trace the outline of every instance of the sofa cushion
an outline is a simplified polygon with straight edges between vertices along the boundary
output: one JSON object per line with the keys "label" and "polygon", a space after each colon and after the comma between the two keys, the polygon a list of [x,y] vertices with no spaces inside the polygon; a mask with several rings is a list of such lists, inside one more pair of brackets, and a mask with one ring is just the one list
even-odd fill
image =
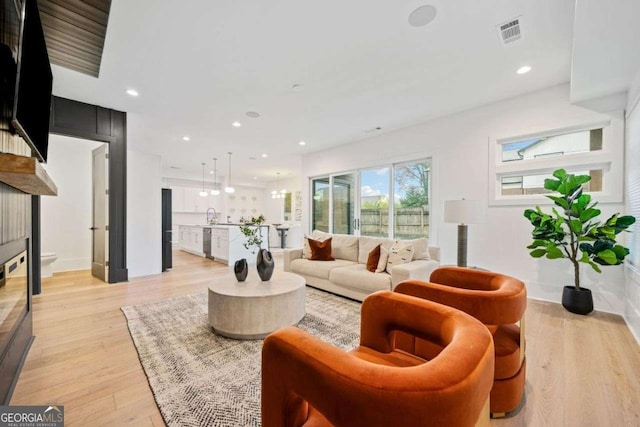
{"label": "sofa cushion", "polygon": [[329,274],[332,269],[339,267],[343,267],[353,265],[356,263],[355,262],[338,259],[334,261],[323,261],[325,262],[307,260],[307,259],[300,258],[291,261],[290,266],[290,272],[316,277],[324,279],[329,279]]}
{"label": "sofa cushion", "polygon": [[380,290],[391,290],[391,276],[386,273],[372,273],[367,270],[365,264],[354,264],[345,267],[335,268],[330,271],[329,278],[331,282],[351,288],[360,289],[372,292]]}
{"label": "sofa cushion", "polygon": [[428,246],[428,240],[425,238],[417,238],[419,239],[407,240],[399,240],[398,242],[405,244],[410,244],[414,247],[414,251],[412,260],[427,260],[431,259],[430,256]]}
{"label": "sofa cushion", "polygon": [[375,272],[377,268],[379,262],[381,251],[381,245],[377,245],[374,249],[371,250],[368,256],[367,262],[366,265],[366,269],[371,272]]}
{"label": "sofa cushion", "polygon": [[319,241],[322,236],[324,241],[327,237],[332,237],[332,253],[334,258],[358,262],[358,237],[356,236],[339,234],[332,234],[321,232],[314,229],[313,238]]}
{"label": "sofa cushion", "polygon": [[398,241],[389,249],[386,271],[391,272],[394,266],[410,262],[412,261],[414,253],[414,248],[412,244],[407,243]]}
{"label": "sofa cushion", "polygon": [[328,238],[323,241],[319,241],[312,239],[307,239],[311,250],[311,256],[310,260],[323,261],[332,261],[335,259],[332,255],[332,238]]}
{"label": "sofa cushion", "polygon": [[363,236],[358,237],[358,262],[362,264],[366,264],[368,255],[377,245],[381,245],[381,248],[389,249],[394,242],[392,239],[377,237]]}

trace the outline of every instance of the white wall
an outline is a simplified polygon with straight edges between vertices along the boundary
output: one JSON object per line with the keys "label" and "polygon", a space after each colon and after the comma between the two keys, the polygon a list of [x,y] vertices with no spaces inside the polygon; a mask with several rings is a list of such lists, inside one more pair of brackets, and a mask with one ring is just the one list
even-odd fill
{"label": "white wall", "polygon": [[55,135],[50,135],[46,169],[58,188],[58,197],[41,196],[41,228],[42,252],[55,252],[59,258],[51,265],[54,272],[91,269],[91,249],[92,239],[90,228],[92,224],[92,151],[103,143]]}
{"label": "white wall", "polygon": [[161,204],[162,170],[161,157],[128,149],[127,154],[127,260],[128,274],[130,278],[161,273],[161,256]]}
{"label": "white wall", "polygon": [[[528,134],[564,127],[569,123],[602,121],[611,117],[570,105],[568,85],[561,85],[527,95],[488,105],[328,150],[307,155],[303,159],[302,169],[307,177],[427,157],[433,157],[432,185],[431,244],[440,246],[442,251],[442,264],[456,264],[457,226],[442,222],[442,205],[444,200],[462,198],[488,200],[488,141],[493,138]],[[501,206],[487,208],[487,223],[469,225],[468,263],[514,276],[526,281],[529,297],[557,302],[561,300],[562,286],[573,284],[570,261],[564,260],[532,259],[526,247],[531,241],[531,226],[523,216],[524,206]],[[621,314],[624,309],[624,280],[622,267],[607,267],[601,276],[586,270],[581,283],[594,291],[594,302],[597,309]],[[604,215],[622,211],[624,204],[600,204]],[[305,209],[303,230],[309,230],[309,209]],[[303,187],[303,204],[309,206],[308,185]]]}
{"label": "white wall", "polygon": [[632,232],[628,236],[627,242],[631,252],[627,261],[625,294],[627,299],[624,311],[624,317],[635,336],[640,343],[640,69],[635,82],[629,92],[629,103],[627,108],[626,131],[625,197],[626,205],[625,213],[636,216],[637,221],[632,228]]}

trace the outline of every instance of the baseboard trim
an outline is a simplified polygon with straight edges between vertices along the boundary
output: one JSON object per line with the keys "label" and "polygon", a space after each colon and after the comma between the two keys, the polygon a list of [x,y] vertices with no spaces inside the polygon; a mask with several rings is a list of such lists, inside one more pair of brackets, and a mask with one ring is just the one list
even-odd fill
{"label": "baseboard trim", "polygon": [[[623,318],[629,329],[636,340],[637,343],[640,344],[640,307],[636,307],[628,298],[625,304],[625,309],[623,314]],[[627,261],[625,264],[627,286],[636,286],[640,287],[640,270],[639,270]],[[626,297],[629,297],[628,292]]]}

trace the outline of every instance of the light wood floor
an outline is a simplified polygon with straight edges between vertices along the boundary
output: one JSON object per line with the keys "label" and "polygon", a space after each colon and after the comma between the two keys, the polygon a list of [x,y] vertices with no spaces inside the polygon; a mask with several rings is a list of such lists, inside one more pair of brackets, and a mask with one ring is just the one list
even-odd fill
{"label": "light wood floor", "polygon": [[[81,426],[164,425],[139,361],[120,307],[189,293],[206,291],[210,275],[225,272],[219,264],[180,252],[174,252],[174,269],[161,275],[134,279],[126,284],[107,285],[90,277],[88,272],[61,273],[43,281],[43,294],[33,298],[35,339],[10,404],[65,405],[66,426]],[[527,379],[525,403],[510,418],[491,420],[492,426],[640,426],[640,348],[620,317],[604,313],[597,313],[584,317],[566,312],[560,305],[530,300],[526,316],[527,326]],[[276,256],[277,265],[283,264]]]}

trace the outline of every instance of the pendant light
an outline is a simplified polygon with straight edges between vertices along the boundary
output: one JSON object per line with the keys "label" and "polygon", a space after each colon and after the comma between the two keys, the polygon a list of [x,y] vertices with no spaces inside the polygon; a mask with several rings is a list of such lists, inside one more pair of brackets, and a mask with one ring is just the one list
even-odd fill
{"label": "pendant light", "polygon": [[202,197],[207,197],[208,193],[205,189],[205,183],[204,179],[205,175],[205,163],[202,163],[202,191],[198,194]]}
{"label": "pendant light", "polygon": [[213,188],[210,192],[211,195],[215,195],[216,196],[220,194],[220,191],[218,187],[217,180],[217,158],[213,158],[214,162],[214,171],[213,173],[214,177],[214,181]]}
{"label": "pendant light", "polygon": [[286,193],[286,189],[282,188],[282,189],[278,191],[277,189],[280,188],[280,184],[279,180],[280,178],[280,174],[278,171],[277,176],[277,184],[276,189],[271,192],[273,200],[274,199],[284,198]]}
{"label": "pendant light", "polygon": [[229,163],[228,178],[227,187],[225,187],[225,192],[228,193],[233,193],[236,191],[235,190],[231,185],[231,158],[232,152],[228,152],[229,159]]}

